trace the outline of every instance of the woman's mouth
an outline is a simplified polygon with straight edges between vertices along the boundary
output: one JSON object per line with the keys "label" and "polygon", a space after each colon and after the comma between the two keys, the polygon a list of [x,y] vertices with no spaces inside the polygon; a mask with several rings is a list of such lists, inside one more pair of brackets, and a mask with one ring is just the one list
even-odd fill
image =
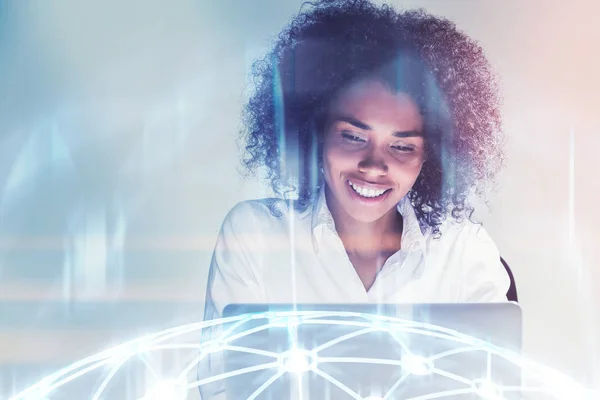
{"label": "woman's mouth", "polygon": [[348,180],[347,182],[351,189],[351,192],[363,199],[370,201],[375,201],[380,200],[387,196],[387,195],[391,190],[391,188],[383,189],[375,189],[361,186],[353,182]]}

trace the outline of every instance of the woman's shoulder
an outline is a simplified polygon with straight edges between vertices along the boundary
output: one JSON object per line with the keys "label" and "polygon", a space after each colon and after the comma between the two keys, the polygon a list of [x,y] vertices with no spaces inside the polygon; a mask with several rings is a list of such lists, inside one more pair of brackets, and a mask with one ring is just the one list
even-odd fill
{"label": "woman's shoulder", "polygon": [[270,205],[276,199],[266,198],[261,199],[253,199],[241,201],[237,203],[232,207],[228,213],[228,217],[244,217],[261,215],[269,213]]}
{"label": "woman's shoulder", "polygon": [[443,239],[445,235],[447,240],[457,239],[461,239],[465,240],[470,239],[477,240],[491,241],[491,237],[489,235],[482,222],[475,221],[466,217],[458,220],[453,218],[449,218],[445,221],[444,221],[440,227],[441,234],[440,239]]}
{"label": "woman's shoulder", "polygon": [[298,210],[294,203],[291,204],[281,199],[275,198],[262,198],[242,201],[233,206],[226,216],[223,224],[242,229],[252,228],[253,229],[274,229],[288,226],[292,218],[299,220],[305,219],[309,213],[310,207],[305,210]]}
{"label": "woman's shoulder", "polygon": [[453,273],[460,279],[461,291],[460,301],[504,301],[510,285],[510,279],[501,261],[501,254],[495,242],[482,223],[465,218],[459,221],[453,221],[443,224],[440,239],[440,252],[444,257],[444,269],[454,268]]}
{"label": "woman's shoulder", "polygon": [[456,255],[457,254],[491,257],[499,259],[499,251],[496,244],[482,223],[468,218],[459,220],[451,219],[442,223],[439,235],[429,235],[428,243],[430,248],[444,249]]}

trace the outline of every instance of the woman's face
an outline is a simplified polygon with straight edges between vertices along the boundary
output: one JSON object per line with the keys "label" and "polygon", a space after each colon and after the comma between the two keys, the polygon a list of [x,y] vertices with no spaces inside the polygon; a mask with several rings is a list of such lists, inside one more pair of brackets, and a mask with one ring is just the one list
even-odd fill
{"label": "woman's face", "polygon": [[422,118],[415,102],[406,94],[393,92],[383,83],[374,79],[366,79],[353,84],[342,90],[329,106],[324,135],[323,158],[323,168],[329,206],[340,214],[362,222],[375,222],[390,212],[395,212],[396,205],[409,191],[419,175],[425,156]]}

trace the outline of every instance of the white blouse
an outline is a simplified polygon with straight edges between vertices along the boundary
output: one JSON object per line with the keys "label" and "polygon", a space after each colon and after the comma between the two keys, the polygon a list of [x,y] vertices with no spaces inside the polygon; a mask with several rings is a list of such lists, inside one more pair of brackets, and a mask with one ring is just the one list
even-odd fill
{"label": "white blouse", "polygon": [[440,226],[442,235],[438,239],[426,231],[422,231],[410,201],[405,197],[396,207],[404,219],[400,250],[387,259],[370,289],[366,291],[345,250],[336,229],[322,191],[313,206],[300,213],[282,201],[277,207],[280,216],[271,215],[268,199],[245,201],[237,204],[226,216],[216,244],[211,264],[206,300],[205,319],[219,318],[225,306],[234,303],[426,303],[453,302],[488,302],[505,301],[510,279],[500,260],[498,249],[482,226],[466,220],[458,223],[450,218]]}

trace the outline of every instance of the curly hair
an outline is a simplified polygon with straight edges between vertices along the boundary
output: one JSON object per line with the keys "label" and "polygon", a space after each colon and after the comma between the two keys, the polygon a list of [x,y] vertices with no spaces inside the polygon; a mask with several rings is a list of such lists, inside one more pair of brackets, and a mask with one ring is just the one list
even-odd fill
{"label": "curly hair", "polygon": [[423,117],[426,149],[426,159],[420,174],[408,195],[422,226],[430,228],[435,236],[441,235],[440,227],[449,214],[456,220],[472,217],[473,209],[468,200],[472,192],[483,198],[504,161],[502,150],[503,139],[496,78],[480,46],[457,28],[451,21],[431,15],[420,9],[398,12],[388,5],[376,6],[368,0],[322,0],[312,3],[304,3],[300,11],[280,33],[273,47],[264,59],[254,62],[252,70],[254,90],[244,110],[242,137],[246,142],[243,164],[250,173],[256,172],[257,168],[266,167],[267,179],[279,198],[295,193],[298,207],[304,208],[311,202],[323,183],[321,170],[323,122],[327,106],[336,93],[355,80],[375,74],[397,90],[410,94],[419,106]]}

